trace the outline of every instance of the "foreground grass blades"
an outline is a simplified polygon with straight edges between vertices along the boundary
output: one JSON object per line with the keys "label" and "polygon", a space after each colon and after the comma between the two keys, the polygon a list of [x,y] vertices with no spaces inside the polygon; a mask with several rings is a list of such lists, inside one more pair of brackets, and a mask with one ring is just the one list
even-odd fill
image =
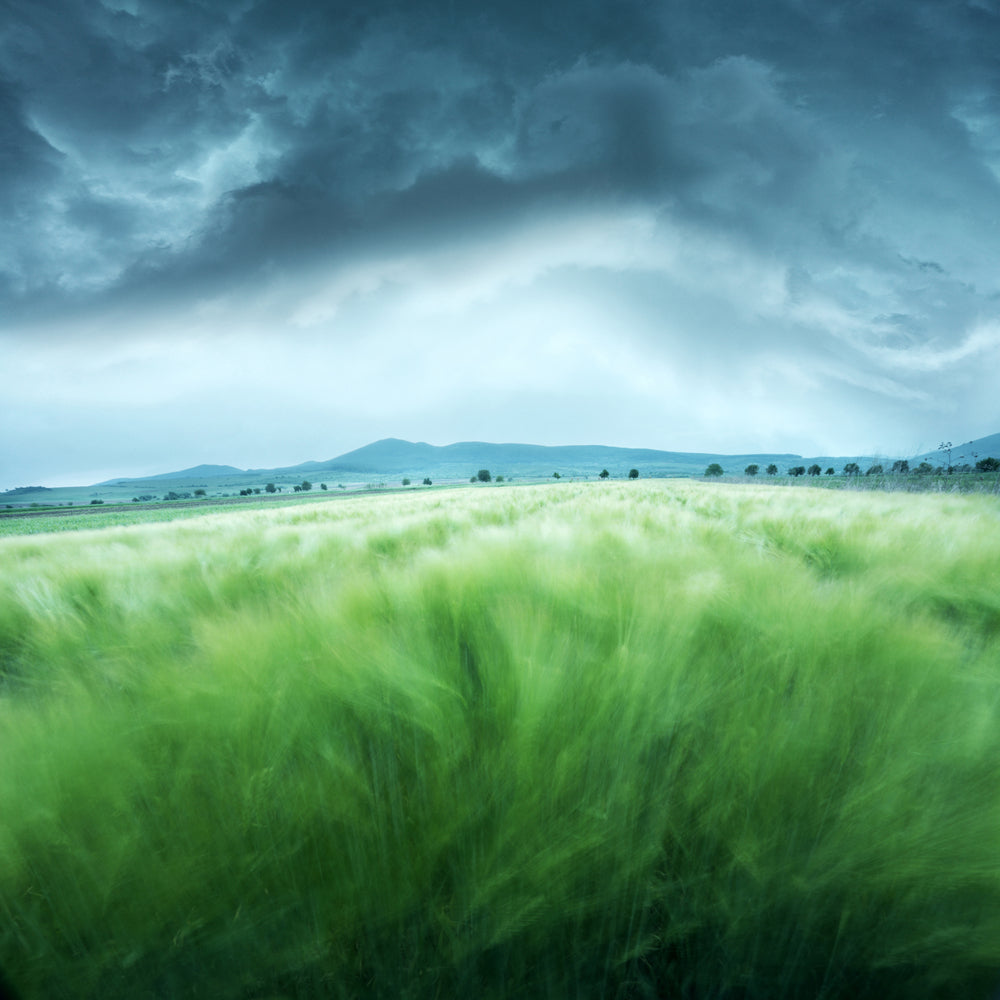
{"label": "foreground grass blades", "polygon": [[903,496],[637,483],[569,485],[384,497],[92,532],[4,540],[0,550],[0,966],[22,997],[820,997],[987,997],[1000,978],[1000,506],[990,498]]}

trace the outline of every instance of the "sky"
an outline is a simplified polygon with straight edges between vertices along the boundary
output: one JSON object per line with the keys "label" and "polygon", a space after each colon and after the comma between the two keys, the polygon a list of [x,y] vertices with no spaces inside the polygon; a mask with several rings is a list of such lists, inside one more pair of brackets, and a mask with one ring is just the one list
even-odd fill
{"label": "sky", "polygon": [[907,456],[1000,431],[1000,0],[216,0],[0,0],[0,487],[74,485],[216,463],[256,469],[328,459],[386,436],[442,444],[465,441],[619,445],[678,451]]}

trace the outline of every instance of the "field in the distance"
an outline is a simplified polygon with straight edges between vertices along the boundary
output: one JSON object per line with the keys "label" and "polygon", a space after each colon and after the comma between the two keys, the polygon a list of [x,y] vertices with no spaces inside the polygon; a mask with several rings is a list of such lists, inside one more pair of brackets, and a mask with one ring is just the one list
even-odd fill
{"label": "field in the distance", "polygon": [[419,493],[220,514],[169,523],[0,538],[0,969],[22,998],[300,997],[939,998],[990,997],[1000,978],[1000,504],[995,497],[866,493],[643,481]]}

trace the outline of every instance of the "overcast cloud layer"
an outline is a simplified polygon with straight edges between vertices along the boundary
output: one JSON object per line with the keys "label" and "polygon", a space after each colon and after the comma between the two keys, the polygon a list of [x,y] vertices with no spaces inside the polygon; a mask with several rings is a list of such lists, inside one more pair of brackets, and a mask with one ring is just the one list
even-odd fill
{"label": "overcast cloud layer", "polygon": [[331,2],[296,0],[0,0],[0,487],[81,482],[216,462],[254,468],[331,457],[380,437],[607,444],[693,451],[910,454],[1000,431],[1000,2],[996,0],[631,0]]}

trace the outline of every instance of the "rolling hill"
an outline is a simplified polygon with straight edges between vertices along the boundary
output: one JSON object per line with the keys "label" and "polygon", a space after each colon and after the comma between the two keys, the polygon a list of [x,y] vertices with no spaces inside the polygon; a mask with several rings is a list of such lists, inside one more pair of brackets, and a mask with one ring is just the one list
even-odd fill
{"label": "rolling hill", "polygon": [[[571,476],[596,474],[606,467],[612,475],[625,475],[632,466],[649,476],[701,474],[708,462],[717,461],[722,457],[705,453],[685,453],[603,446],[546,446],[514,443],[462,442],[443,447],[388,438],[345,454],[327,463],[314,463],[310,471],[354,472],[364,474],[417,473],[430,468],[440,478],[466,478],[482,467],[507,476],[550,476],[555,471]],[[730,466],[740,471],[751,462],[773,461],[783,463],[798,458],[792,455],[742,455],[725,457]]]}
{"label": "rolling hill", "polygon": [[326,461],[309,461],[290,466],[242,470],[229,466],[202,465],[186,470],[137,479],[117,479],[97,485],[138,487],[154,483],[159,487],[172,483],[210,485],[240,482],[289,482],[301,479],[367,479],[390,476],[428,477],[438,480],[466,480],[483,467],[507,477],[548,477],[556,471],[565,477],[596,475],[606,467],[614,477],[625,476],[631,468],[637,468],[643,476],[700,476],[709,462],[721,462],[728,473],[741,473],[747,464],[755,463],[764,466],[772,462],[781,467],[803,461],[799,455],[767,453],[725,456],[708,453],[689,453],[604,446],[546,446],[514,443],[462,442],[444,446],[386,438]]}
{"label": "rolling hill", "polygon": [[[924,459],[937,466],[947,463],[941,450],[914,456],[805,456],[787,453],[761,453],[729,455],[590,445],[547,446],[517,443],[461,442],[440,446],[388,437],[324,461],[308,461],[289,466],[243,470],[230,465],[206,464],[139,478],[117,478],[89,486],[44,488],[23,487],[0,494],[11,505],[78,502],[94,499],[127,500],[136,495],[205,490],[210,495],[230,495],[246,488],[261,488],[270,481],[287,490],[304,479],[333,486],[384,483],[410,478],[416,484],[429,477],[436,483],[468,481],[480,468],[512,480],[548,478],[557,472],[564,477],[595,477],[605,468],[614,479],[626,477],[630,469],[637,469],[642,477],[700,477],[711,462],[719,463],[727,475],[741,475],[748,465],[757,464],[763,472],[772,462],[783,475],[791,466],[816,464],[840,472],[848,462],[857,462],[863,469],[876,462],[888,465],[897,457],[907,457],[912,468]],[[952,447],[952,464],[972,463],[985,456],[1000,457],[1000,432]]]}
{"label": "rolling hill", "polygon": [[154,475],[135,480],[112,479],[96,485],[110,485],[125,482],[151,482],[165,480],[211,478],[236,475],[240,476],[245,475],[245,471],[229,465],[209,465],[203,464],[184,470]]}
{"label": "rolling hill", "polygon": [[[954,444],[952,448],[952,463],[956,465],[967,464],[974,465],[977,460],[987,457],[995,457],[1000,458],[1000,432],[978,439],[961,444]],[[946,453],[939,449],[916,456],[916,462],[927,461],[935,465],[942,465],[946,463]],[[911,467],[915,461],[911,460]]]}

